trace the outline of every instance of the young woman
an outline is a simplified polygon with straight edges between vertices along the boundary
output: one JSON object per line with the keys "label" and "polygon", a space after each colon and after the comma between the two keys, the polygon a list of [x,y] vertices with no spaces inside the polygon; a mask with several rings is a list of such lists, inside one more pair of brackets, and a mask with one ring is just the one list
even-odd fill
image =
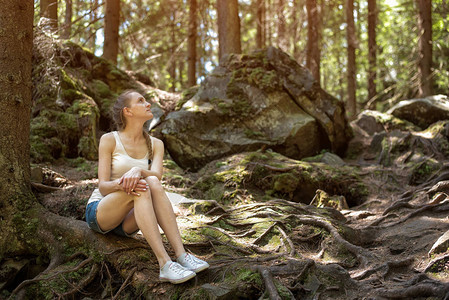
{"label": "young woman", "polygon": [[[119,130],[105,134],[100,138],[98,172],[99,182],[98,189],[95,189],[87,204],[86,213],[86,221],[91,229],[104,234],[111,231],[122,236],[130,236],[140,230],[156,255],[160,268],[160,280],[175,283],[182,283],[192,278],[199,272],[208,268],[208,263],[186,252],[183,245],[171,204],[160,182],[162,176],[163,164],[164,146],[161,140],[151,137],[143,130],[144,123],[152,118],[151,104],[147,102],[143,96],[133,91],[127,91],[119,96],[113,108],[113,117]],[[171,260],[163,245],[158,225],[162,228],[177,257],[177,263]]]}

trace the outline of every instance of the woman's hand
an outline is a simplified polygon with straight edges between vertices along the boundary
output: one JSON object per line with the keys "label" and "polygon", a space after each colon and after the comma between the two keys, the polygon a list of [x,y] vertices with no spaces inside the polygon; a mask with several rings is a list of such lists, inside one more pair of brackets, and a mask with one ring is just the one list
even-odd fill
{"label": "woman's hand", "polygon": [[124,190],[127,194],[131,194],[138,195],[137,191],[146,191],[146,182],[142,179],[141,172],[140,168],[134,167],[133,167],[120,178],[119,183],[122,186],[123,192]]}

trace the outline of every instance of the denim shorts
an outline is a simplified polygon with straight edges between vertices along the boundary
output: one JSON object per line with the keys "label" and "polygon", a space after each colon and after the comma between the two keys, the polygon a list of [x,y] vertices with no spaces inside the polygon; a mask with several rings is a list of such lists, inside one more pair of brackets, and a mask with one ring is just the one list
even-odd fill
{"label": "denim shorts", "polygon": [[135,232],[131,234],[126,233],[123,228],[123,222],[112,230],[104,231],[99,227],[97,220],[96,214],[98,205],[101,201],[95,201],[90,203],[89,203],[86,208],[86,214],[85,212],[86,221],[89,227],[90,228],[95,231],[99,233],[105,234],[109,232],[112,232],[120,236],[128,237],[132,237],[138,230]]}

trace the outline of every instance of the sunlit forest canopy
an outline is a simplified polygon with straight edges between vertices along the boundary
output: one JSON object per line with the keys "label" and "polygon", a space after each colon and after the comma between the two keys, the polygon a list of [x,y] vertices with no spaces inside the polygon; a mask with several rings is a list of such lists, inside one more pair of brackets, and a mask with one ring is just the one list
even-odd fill
{"label": "sunlit forest canopy", "polygon": [[[258,47],[258,23],[263,34],[262,46],[272,45],[280,48],[305,66],[308,36],[307,2],[315,2],[318,15],[318,32],[316,38],[320,52],[320,82],[324,89],[341,100],[347,101],[347,58],[346,51],[348,44],[347,34],[346,1],[342,0],[323,1],[287,0],[270,0],[260,1],[240,0],[237,5],[239,10],[242,53],[248,53]],[[140,72],[150,77],[155,86],[161,89],[181,92],[188,86],[187,69],[190,1],[184,0],[157,1],[151,0],[122,0],[120,5],[119,47],[117,62],[119,68]],[[381,0],[376,2],[376,77],[375,81],[378,109],[386,109],[395,101],[416,96],[418,89],[418,71],[417,67],[419,56],[418,41],[420,33],[418,26],[418,10],[416,1],[404,0]],[[83,46],[99,56],[103,53],[105,13],[105,0],[82,1],[78,0],[59,0],[57,5],[58,33],[68,39]],[[435,0],[431,2],[432,24],[432,74],[434,94],[446,94],[449,83],[449,3],[445,0]],[[196,83],[200,83],[218,64],[218,35],[216,1],[205,0],[197,2]],[[363,107],[369,100],[368,93],[368,1],[354,1],[353,14],[355,27],[356,79],[356,97],[358,104]],[[39,21],[41,1],[35,0],[35,24]],[[68,19],[69,5],[71,17]]]}

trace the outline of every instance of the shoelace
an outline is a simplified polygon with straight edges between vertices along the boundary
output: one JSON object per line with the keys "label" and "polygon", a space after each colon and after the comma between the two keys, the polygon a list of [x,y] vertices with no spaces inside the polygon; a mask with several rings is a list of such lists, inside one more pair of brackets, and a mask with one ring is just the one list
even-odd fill
{"label": "shoelace", "polygon": [[197,265],[201,264],[201,262],[197,260],[197,258],[193,256],[188,254],[189,255],[186,255],[185,259],[189,262],[195,265]]}
{"label": "shoelace", "polygon": [[179,275],[181,275],[187,270],[183,268],[183,267],[176,263],[172,263],[169,267],[169,269],[170,269]]}

